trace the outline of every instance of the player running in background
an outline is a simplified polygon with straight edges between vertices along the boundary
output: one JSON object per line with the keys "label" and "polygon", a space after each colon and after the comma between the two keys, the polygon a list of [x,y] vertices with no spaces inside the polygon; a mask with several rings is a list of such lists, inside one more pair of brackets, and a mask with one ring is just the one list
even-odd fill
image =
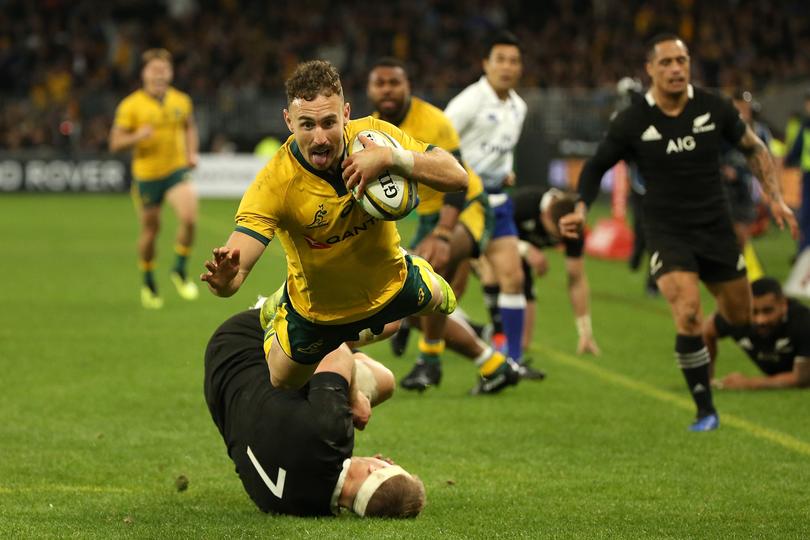
{"label": "player running in background", "polygon": [[699,281],[703,281],[716,300],[719,312],[732,326],[741,327],[750,323],[751,301],[744,260],[737,243],[722,186],[719,169],[719,159],[724,141],[737,147],[746,155],[751,171],[763,184],[770,198],[772,212],[780,227],[787,223],[795,235],[796,223],[792,213],[783,200],[770,153],[759,137],[740,118],[729,99],[690,85],[690,58],[686,44],[674,34],[658,35],[648,43],[646,70],[652,82],[643,102],[633,104],[614,118],[594,157],[587,161],[579,178],[580,201],[576,212],[563,217],[559,224],[563,234],[576,238],[582,233],[586,208],[595,200],[603,174],[620,160],[636,162],[647,189],[643,201],[644,227],[651,256],[651,271],[662,294],[670,305],[676,329],[675,354],[697,409],[696,421],[689,428],[694,431],[709,431],[719,427],[719,418],[712,399],[709,368],[710,358],[702,334]]}
{"label": "player running in background", "polygon": [[[404,255],[395,222],[375,219],[363,211],[350,191],[356,185],[362,192],[367,182],[387,170],[444,191],[466,191],[469,175],[450,153],[416,140],[389,123],[371,117],[350,121],[350,106],[344,100],[340,78],[334,67],[324,60],[300,64],[286,83],[288,106],[282,113],[292,134],[260,172],[243,197],[236,216],[236,228],[224,247],[216,248],[201,278],[217,296],[231,296],[238,290],[270,241],[278,234],[287,258],[287,279],[273,324],[273,336],[264,343],[272,382],[275,387],[299,388],[307,382],[322,358],[345,342],[358,340],[363,332],[381,335],[386,324],[412,314],[439,311],[450,314],[455,307],[455,298],[449,285],[423,259]],[[381,131],[400,142],[402,149],[378,146],[358,133],[370,129]],[[357,135],[366,148],[346,158],[346,148]]]}
{"label": "player running in background", "polygon": [[[481,181],[476,174],[468,170],[470,183],[466,192],[441,193],[423,184],[419,184],[419,227],[411,243],[412,251],[427,260],[447,281],[451,281],[460,261],[480,255],[491,217]],[[461,162],[458,136],[453,126],[441,110],[411,94],[410,83],[404,63],[392,58],[382,58],[375,63],[369,74],[367,93],[375,108],[374,116],[392,123],[414,138],[439,147],[451,153]],[[422,334],[419,343],[420,355],[413,368],[400,382],[402,388],[421,390],[439,384],[441,377],[440,357],[445,348],[444,334],[447,324],[458,324],[440,312],[421,317]],[[490,394],[518,381],[513,367],[501,353],[488,346],[483,346],[473,333],[456,328],[454,333],[459,340],[467,340],[460,346],[465,350],[474,350],[472,358],[478,366],[481,379],[477,388],[487,390]],[[392,340],[407,340],[407,329],[410,323],[405,319],[401,328]]]}
{"label": "player running in background", "polygon": [[263,348],[263,330],[259,323],[259,310],[253,309],[233,316],[219,327],[210,340],[205,355],[204,393],[208,407],[246,492],[261,511],[306,516],[337,515],[342,507],[350,509],[360,516],[415,517],[424,507],[425,493],[422,481],[383,457],[353,457],[354,427],[363,429],[369,421],[372,407],[388,399],[394,391],[394,375],[385,367],[361,353],[353,353],[344,345],[326,356],[309,382],[300,390],[286,390],[274,387],[270,381]]}
{"label": "player running in background", "polygon": [[769,277],[763,277],[751,283],[753,308],[752,325],[745,327],[733,327],[718,312],[709,316],[704,327],[704,338],[712,360],[713,372],[716,365],[718,338],[731,337],[765,375],[757,377],[735,372],[730,373],[720,379],[712,379],[713,386],[720,389],[749,389],[800,388],[810,387],[810,309],[796,300],[785,297],[778,281]]}
{"label": "player running in background", "polygon": [[153,273],[155,266],[155,244],[160,225],[161,206],[164,200],[173,208],[179,222],[175,246],[176,259],[170,277],[180,296],[188,301],[198,298],[198,286],[187,278],[186,266],[193,242],[198,210],[197,194],[190,179],[190,170],[197,165],[199,140],[190,97],[171,86],[173,74],[171,53],[164,49],[149,49],[142,54],[142,88],[127,96],[118,106],[109,138],[109,149],[114,152],[133,149],[132,171],[133,179],[132,190],[139,216],[141,227],[138,244],[139,263],[144,281],[141,291],[141,301],[144,308],[159,309],[163,305]]}
{"label": "player running in background", "polygon": [[521,52],[517,38],[509,32],[500,32],[489,41],[483,63],[484,75],[449,102],[445,111],[459,134],[463,159],[482,180],[495,216],[495,222],[492,237],[486,248],[481,267],[485,298],[495,325],[502,325],[508,356],[521,363],[522,357],[522,341],[526,303],[523,293],[524,279],[518,247],[518,239],[513,217],[513,202],[503,189],[514,184],[513,155],[527,112],[527,105],[514,89],[518,84],[522,71]]}

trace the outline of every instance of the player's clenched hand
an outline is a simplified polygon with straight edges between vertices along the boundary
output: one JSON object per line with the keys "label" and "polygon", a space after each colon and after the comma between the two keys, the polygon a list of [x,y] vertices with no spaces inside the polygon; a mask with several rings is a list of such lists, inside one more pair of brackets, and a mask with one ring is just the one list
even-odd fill
{"label": "player's clenched hand", "polygon": [[343,171],[342,176],[348,190],[357,186],[358,190],[356,195],[357,199],[363,196],[367,182],[377,177],[393,165],[393,149],[378,145],[363,135],[357,136],[365,148],[361,151],[355,152],[346,158],[342,163]]}
{"label": "player's clenched hand", "polygon": [[145,124],[138,128],[135,133],[138,141],[144,140],[152,136],[154,129],[150,124]]}
{"label": "player's clenched hand", "polygon": [[770,203],[771,212],[776,222],[780,229],[784,229],[785,224],[787,224],[794,239],[798,239],[798,227],[796,219],[792,211],[782,199],[777,201],[773,200]]}
{"label": "player's clenched hand", "polygon": [[577,354],[581,355],[584,354],[590,354],[596,356],[600,356],[601,352],[595,340],[592,336],[581,336],[578,341],[577,350]]}
{"label": "player's clenched hand", "polygon": [[370,400],[363,392],[355,392],[352,397],[351,402],[352,418],[354,426],[359,430],[363,430],[370,420],[372,412]]}
{"label": "player's clenched hand", "polygon": [[415,253],[429,262],[436,272],[441,274],[444,270],[450,259],[450,246],[449,242],[435,235],[430,235],[425,238],[416,246]]}
{"label": "player's clenched hand", "polygon": [[225,247],[219,247],[212,250],[213,260],[206,260],[204,265],[208,272],[201,274],[200,279],[208,284],[209,288],[216,294],[226,290],[238,273],[240,264],[240,253],[239,249],[232,249]]}
{"label": "player's clenched hand", "polygon": [[720,389],[729,389],[738,390],[747,388],[747,377],[739,372],[731,372],[718,381],[715,381],[715,388]]}
{"label": "player's clenched hand", "polygon": [[565,238],[578,239],[581,235],[584,228],[584,216],[577,212],[572,212],[561,217],[558,224],[561,236]]}

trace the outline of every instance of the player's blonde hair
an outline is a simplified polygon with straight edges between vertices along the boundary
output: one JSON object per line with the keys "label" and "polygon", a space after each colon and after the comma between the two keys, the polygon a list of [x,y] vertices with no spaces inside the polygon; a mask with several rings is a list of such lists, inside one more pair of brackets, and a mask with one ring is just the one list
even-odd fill
{"label": "player's blonde hair", "polygon": [[157,59],[163,60],[172,65],[172,56],[171,52],[164,48],[152,48],[143,52],[141,56],[142,66],[146,66],[150,61]]}
{"label": "player's blonde hair", "polygon": [[334,94],[343,95],[342,85],[338,71],[330,62],[322,60],[314,60],[300,64],[286,82],[285,87],[289,105],[296,99],[302,99],[306,101],[310,101],[321,95],[328,97]]}
{"label": "player's blonde hair", "polygon": [[369,500],[364,515],[368,517],[414,518],[423,510],[426,500],[424,484],[417,475],[399,474],[388,479],[379,486]]}

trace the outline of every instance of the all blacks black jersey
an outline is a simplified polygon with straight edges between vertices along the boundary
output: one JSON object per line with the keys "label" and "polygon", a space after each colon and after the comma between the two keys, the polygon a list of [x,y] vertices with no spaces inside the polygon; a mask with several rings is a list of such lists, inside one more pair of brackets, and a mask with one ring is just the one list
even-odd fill
{"label": "all blacks black jersey", "polygon": [[269,512],[308,516],[333,514],[332,497],[346,459],[351,457],[354,444],[354,430],[349,402],[349,382],[339,374],[328,372],[318,373],[300,390],[284,390],[272,387],[263,349],[263,332],[259,323],[258,310],[250,310],[231,317],[214,334],[207,346],[205,364],[205,396],[211,414],[225,442],[227,450],[246,491],[260,509]]}
{"label": "all blacks black jersey", "polygon": [[771,375],[792,371],[796,356],[810,357],[810,309],[793,299],[788,299],[788,308],[786,318],[770,336],[760,336],[749,328],[744,328],[731,326],[724,318],[717,314],[714,321],[718,337],[731,336],[750,358],[755,362],[762,372]]}
{"label": "all blacks black jersey", "polygon": [[644,222],[648,230],[665,230],[694,229],[729,220],[720,173],[720,157],[727,144],[737,145],[745,132],[745,125],[730,100],[719,95],[690,85],[688,89],[689,100],[680,114],[674,117],[665,115],[648,92],[644,99],[634,103],[615,117],[595,156],[588,160],[580,177],[579,190],[582,198],[588,205],[596,198],[602,176],[619,160],[635,163],[645,181],[646,193],[643,200]]}

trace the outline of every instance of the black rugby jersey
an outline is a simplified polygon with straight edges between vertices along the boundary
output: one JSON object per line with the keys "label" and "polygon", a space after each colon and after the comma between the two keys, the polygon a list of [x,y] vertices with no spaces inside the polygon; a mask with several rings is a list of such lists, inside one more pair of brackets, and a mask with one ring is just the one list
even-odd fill
{"label": "black rugby jersey", "polygon": [[718,337],[731,336],[736,342],[757,365],[763,373],[770,375],[792,371],[796,356],[810,357],[810,309],[793,299],[788,299],[787,319],[778,326],[772,335],[765,337],[761,337],[749,328],[732,327],[724,318],[717,314],[714,321]]}
{"label": "black rugby jersey", "polygon": [[534,187],[521,187],[514,189],[511,193],[514,206],[514,221],[518,229],[519,238],[539,248],[554,247],[563,243],[567,257],[577,258],[582,256],[585,240],[581,237],[577,239],[561,239],[551,236],[540,219],[540,203],[545,192],[542,188]]}
{"label": "black rugby jersey", "polygon": [[650,93],[617,115],[599,146],[596,155],[589,159],[580,175],[579,190],[582,198],[588,205],[597,197],[601,176],[620,159],[635,163],[641,175],[645,180],[646,192],[643,202],[645,228],[649,230],[677,231],[684,228],[693,229],[729,220],[719,168],[721,155],[725,142],[737,146],[745,131],[745,125],[730,100],[719,95],[690,85],[688,89],[689,99],[682,112],[676,117],[666,116],[655,103]]}
{"label": "black rugby jersey", "polygon": [[328,372],[315,374],[305,386],[298,390],[283,390],[272,387],[263,350],[263,332],[259,323],[258,310],[250,310],[231,317],[215,333],[206,349],[205,374],[205,397],[212,416],[223,437],[229,454],[246,491],[261,511],[307,516],[332,514],[332,496],[346,460],[351,457],[354,444],[354,430],[348,394],[350,385],[341,375]]}

